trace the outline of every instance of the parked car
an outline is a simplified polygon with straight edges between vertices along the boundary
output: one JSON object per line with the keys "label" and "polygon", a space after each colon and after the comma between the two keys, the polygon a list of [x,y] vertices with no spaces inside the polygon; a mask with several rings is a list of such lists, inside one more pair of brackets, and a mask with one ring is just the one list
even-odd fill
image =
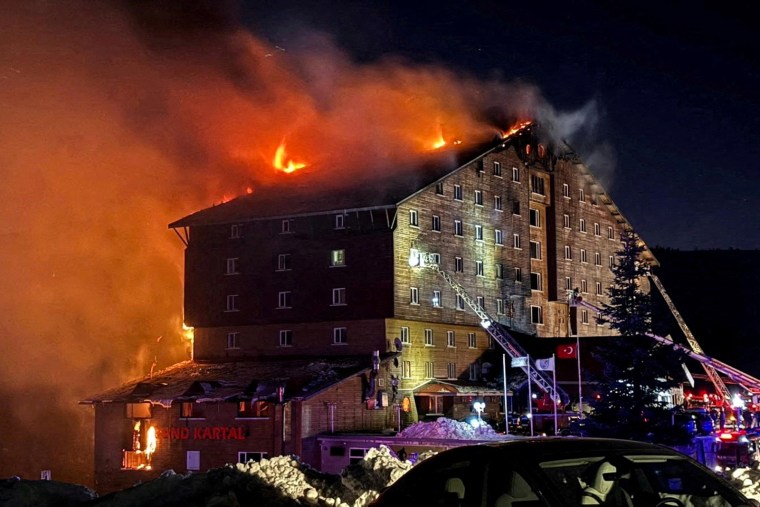
{"label": "parked car", "polygon": [[754,505],[728,482],[694,460],[667,447],[635,441],[578,437],[522,438],[521,439],[453,448],[438,454],[421,462],[381,493],[371,506],[376,507],[435,506],[509,507],[514,505],[551,507],[597,505],[629,507],[648,506],[692,507],[705,505],[727,507]]}

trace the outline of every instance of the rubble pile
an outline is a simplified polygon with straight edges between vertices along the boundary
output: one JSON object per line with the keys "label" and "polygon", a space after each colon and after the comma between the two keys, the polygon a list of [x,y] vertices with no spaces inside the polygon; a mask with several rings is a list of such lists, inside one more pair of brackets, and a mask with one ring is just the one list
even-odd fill
{"label": "rubble pile", "polygon": [[398,434],[399,437],[408,438],[427,438],[446,439],[469,440],[501,440],[506,439],[504,435],[498,433],[488,425],[484,424],[477,428],[466,422],[461,422],[441,417],[433,422],[418,422],[411,425]]}

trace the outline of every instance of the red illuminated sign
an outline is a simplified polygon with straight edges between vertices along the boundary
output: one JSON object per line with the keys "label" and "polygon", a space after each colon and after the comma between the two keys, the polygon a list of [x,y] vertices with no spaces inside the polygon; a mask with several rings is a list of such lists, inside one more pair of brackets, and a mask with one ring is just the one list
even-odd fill
{"label": "red illuminated sign", "polygon": [[193,428],[185,427],[176,427],[162,428],[157,430],[158,438],[165,440],[186,440],[190,439],[197,440],[244,440],[246,437],[246,432],[244,427],[208,426],[204,427],[197,427]]}

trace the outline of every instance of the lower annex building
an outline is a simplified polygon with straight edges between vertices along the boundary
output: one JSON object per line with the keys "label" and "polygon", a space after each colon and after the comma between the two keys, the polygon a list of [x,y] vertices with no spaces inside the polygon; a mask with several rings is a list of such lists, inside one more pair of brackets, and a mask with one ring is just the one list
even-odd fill
{"label": "lower annex building", "polygon": [[[318,439],[322,433],[395,431],[417,420],[444,415],[455,419],[470,413],[474,397],[486,399],[486,414],[495,418],[502,412],[502,352],[470,306],[472,302],[512,334],[529,342],[609,335],[587,308],[570,308],[568,294],[572,289],[597,306],[604,302],[621,232],[630,226],[596,180],[567,146],[542,141],[538,127],[531,124],[508,137],[467,149],[457,146],[455,162],[450,153],[404,176],[338,189],[311,187],[308,182],[247,195],[190,215],[170,224],[185,244],[185,323],[194,328],[193,359],[81,401],[95,409],[95,473],[98,491],[115,490],[152,477],[169,468],[179,471],[204,470],[230,463],[292,453],[318,469],[324,453],[344,453],[348,459],[361,459],[364,448],[323,448]],[[409,265],[411,252],[422,252],[464,289],[458,292],[438,272]]]}

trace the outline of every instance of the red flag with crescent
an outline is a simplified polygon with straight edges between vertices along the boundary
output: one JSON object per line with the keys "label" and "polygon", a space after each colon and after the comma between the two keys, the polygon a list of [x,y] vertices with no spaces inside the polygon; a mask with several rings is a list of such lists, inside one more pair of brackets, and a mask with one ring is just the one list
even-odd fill
{"label": "red flag with crescent", "polygon": [[577,350],[575,344],[568,344],[566,345],[558,345],[556,351],[557,358],[562,359],[571,359],[577,357]]}

